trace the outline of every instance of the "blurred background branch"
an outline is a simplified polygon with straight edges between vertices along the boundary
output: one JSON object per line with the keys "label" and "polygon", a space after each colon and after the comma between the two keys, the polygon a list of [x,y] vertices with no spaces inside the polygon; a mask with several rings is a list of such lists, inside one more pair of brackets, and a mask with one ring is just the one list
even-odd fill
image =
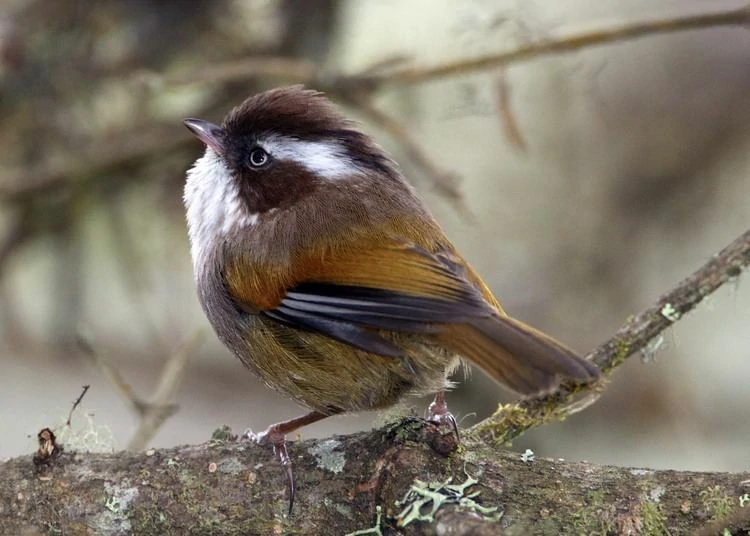
{"label": "blurred background branch", "polygon": [[147,401],[136,395],[131,387],[115,367],[101,352],[96,350],[92,341],[80,334],[78,340],[79,346],[93,359],[112,388],[116,392],[127,402],[134,414],[138,417],[139,423],[135,433],[127,445],[127,450],[137,451],[145,449],[150,443],[164,422],[178,410],[178,406],[173,402],[186,372],[190,356],[203,340],[204,336],[203,332],[197,332],[180,348],[170,356],[165,364],[157,386],[151,398]]}

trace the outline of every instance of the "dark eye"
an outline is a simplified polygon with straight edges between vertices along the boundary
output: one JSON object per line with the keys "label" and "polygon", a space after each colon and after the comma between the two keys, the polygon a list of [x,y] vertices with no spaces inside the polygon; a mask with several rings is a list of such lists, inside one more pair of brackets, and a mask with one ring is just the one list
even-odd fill
{"label": "dark eye", "polygon": [[248,157],[248,161],[251,166],[255,168],[259,168],[267,164],[270,158],[268,153],[264,149],[257,147],[252,149]]}

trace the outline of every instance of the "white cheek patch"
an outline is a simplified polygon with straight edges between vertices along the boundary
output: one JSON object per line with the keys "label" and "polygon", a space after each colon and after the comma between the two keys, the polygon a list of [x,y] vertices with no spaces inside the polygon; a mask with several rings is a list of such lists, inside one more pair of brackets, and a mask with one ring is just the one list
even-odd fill
{"label": "white cheek patch", "polygon": [[186,208],[188,229],[191,246],[191,253],[196,271],[213,244],[224,235],[239,227],[249,227],[257,223],[258,214],[249,214],[242,203],[237,185],[222,159],[212,149],[207,148],[204,156],[197,160],[192,168],[188,171],[183,200]]}
{"label": "white cheek patch", "polygon": [[319,176],[331,180],[341,179],[361,171],[358,165],[347,155],[345,150],[340,144],[330,141],[306,141],[284,136],[271,136],[259,140],[258,144],[275,159],[293,161]]}

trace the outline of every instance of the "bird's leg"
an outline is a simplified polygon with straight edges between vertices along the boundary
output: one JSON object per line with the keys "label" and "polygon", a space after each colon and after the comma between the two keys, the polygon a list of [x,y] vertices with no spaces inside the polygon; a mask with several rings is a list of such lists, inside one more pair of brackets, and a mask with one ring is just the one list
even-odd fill
{"label": "bird's leg", "polygon": [[328,415],[315,411],[313,411],[305,415],[292,419],[271,425],[263,432],[255,434],[251,431],[245,433],[249,439],[261,445],[272,444],[274,452],[281,465],[286,467],[289,498],[289,505],[288,514],[291,515],[295,496],[295,485],[293,472],[290,458],[287,450],[285,438],[286,434],[290,433],[302,427],[326,418]]}
{"label": "bird's leg", "polygon": [[436,393],[434,400],[428,407],[428,415],[427,420],[440,426],[445,424],[451,426],[458,442],[460,443],[460,436],[456,418],[449,412],[445,398],[445,394],[443,390]]}

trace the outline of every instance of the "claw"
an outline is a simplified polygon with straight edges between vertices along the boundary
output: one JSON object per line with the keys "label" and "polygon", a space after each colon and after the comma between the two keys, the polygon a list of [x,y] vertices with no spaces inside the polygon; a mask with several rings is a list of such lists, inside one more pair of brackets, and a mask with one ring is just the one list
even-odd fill
{"label": "claw", "polygon": [[324,418],[328,415],[317,412],[311,412],[311,413],[291,420],[271,425],[263,432],[256,434],[250,430],[246,431],[243,435],[257,444],[262,445],[272,444],[274,454],[281,465],[286,468],[287,478],[287,485],[289,500],[288,515],[291,515],[294,503],[296,488],[291,460],[287,450],[285,438],[286,434],[296,430],[301,427]]}
{"label": "claw", "polygon": [[447,425],[451,426],[452,430],[456,437],[457,442],[460,443],[460,435],[458,425],[456,419],[448,409],[443,391],[437,393],[434,400],[429,406],[427,412],[427,420],[437,425],[438,426]]}
{"label": "claw", "polygon": [[276,457],[281,465],[286,468],[287,478],[287,485],[289,501],[288,516],[290,516],[292,512],[294,501],[296,488],[291,461],[286,447],[285,436],[281,434],[280,439],[275,438],[271,440]]}

